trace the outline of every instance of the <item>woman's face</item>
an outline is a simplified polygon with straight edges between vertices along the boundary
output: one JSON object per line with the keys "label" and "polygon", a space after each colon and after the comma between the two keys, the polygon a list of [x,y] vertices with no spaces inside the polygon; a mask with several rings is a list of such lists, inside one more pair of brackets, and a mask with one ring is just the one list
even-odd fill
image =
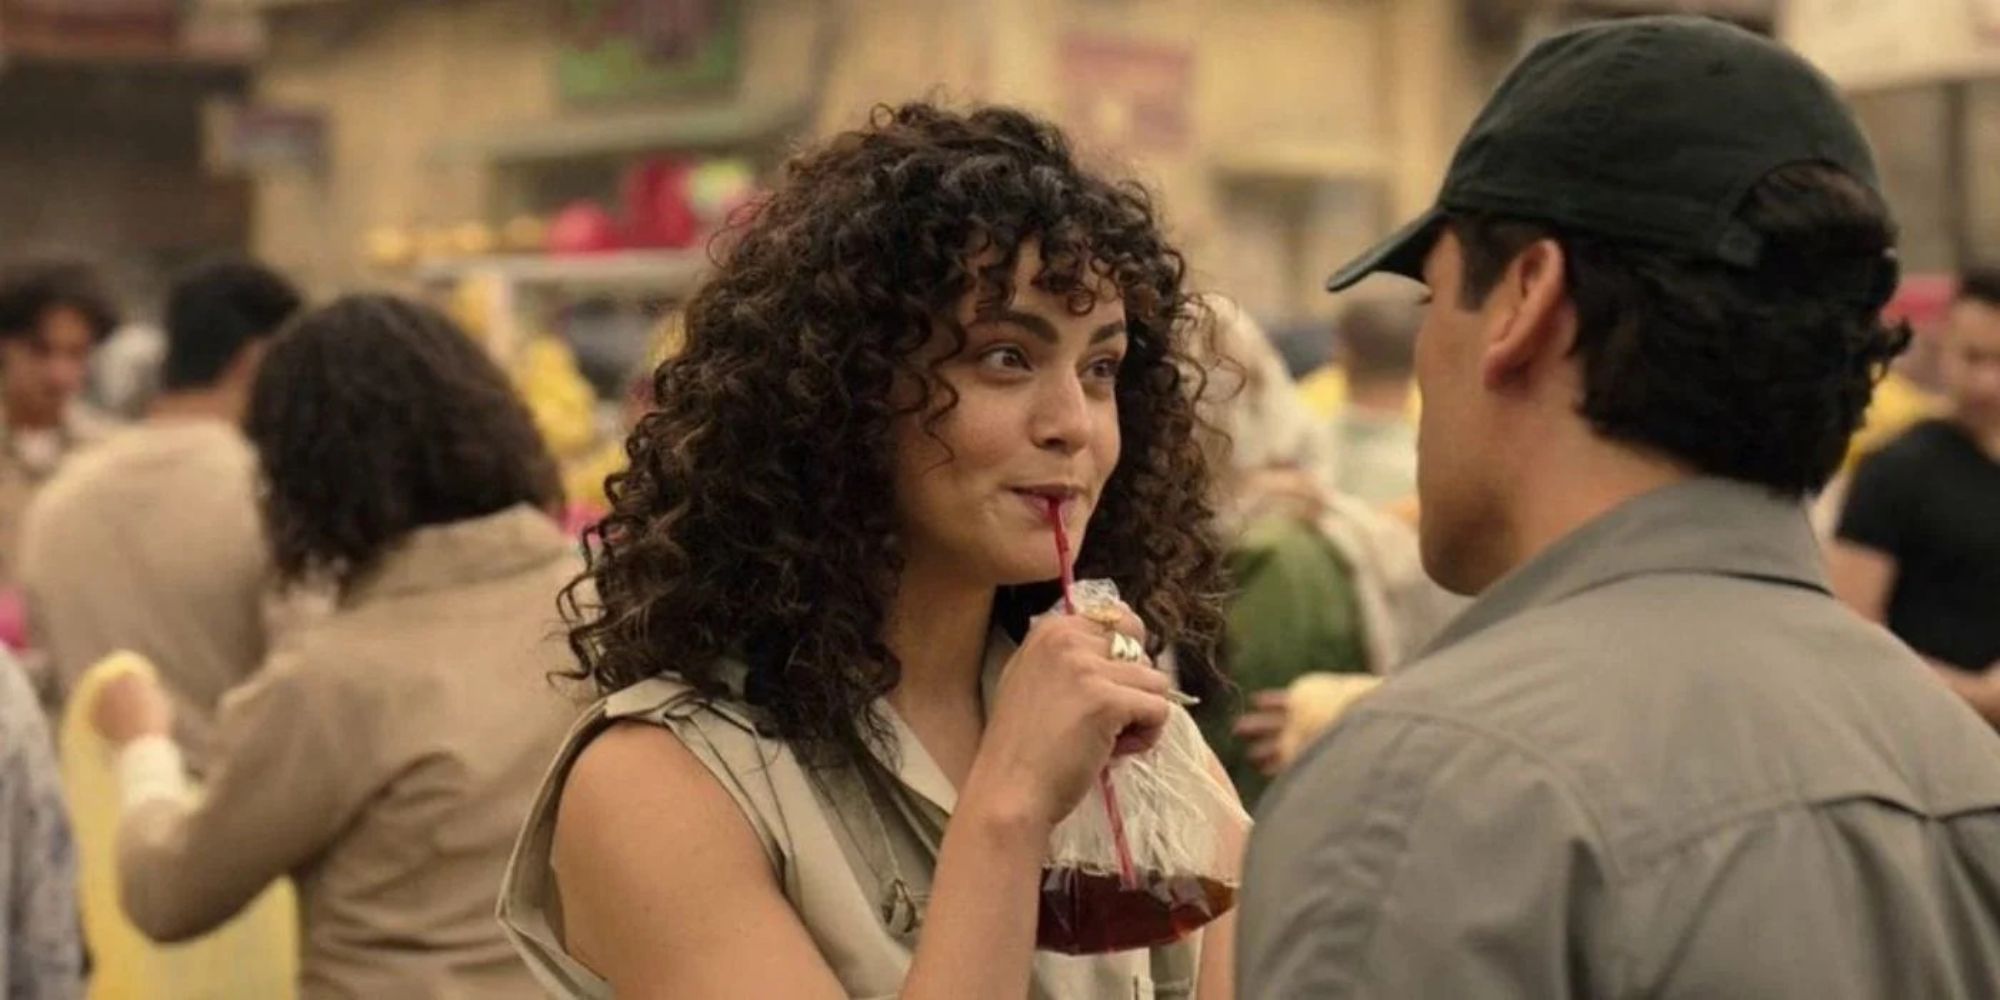
{"label": "woman's face", "polygon": [[[1036,245],[1027,244],[1019,252],[1011,302],[982,311],[969,295],[957,317],[966,329],[966,347],[933,370],[957,394],[956,406],[928,426],[922,415],[906,416],[897,429],[896,498],[907,564],[996,586],[1052,579],[1060,573],[1046,507],[1052,498],[1059,502],[1073,554],[1081,548],[1086,525],[1121,454],[1115,386],[1127,347],[1124,306],[1110,286],[1099,287],[1092,311],[1078,316],[1061,299],[1030,284],[1043,265]],[[928,364],[951,349],[951,337],[941,330],[918,362]],[[936,406],[949,395],[939,391]]]}

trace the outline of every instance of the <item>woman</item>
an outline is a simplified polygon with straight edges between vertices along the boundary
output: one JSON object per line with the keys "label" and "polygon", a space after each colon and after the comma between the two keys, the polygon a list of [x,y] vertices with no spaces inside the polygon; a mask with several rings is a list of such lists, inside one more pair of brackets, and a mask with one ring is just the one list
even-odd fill
{"label": "woman", "polygon": [[389,298],[357,296],[310,313],[272,343],[253,389],[245,427],[264,469],[263,516],[279,574],[291,584],[327,581],[339,591],[335,608],[224,700],[218,723],[218,755],[200,798],[189,797],[159,687],[133,676],[111,688],[95,710],[101,732],[124,747],[119,865],[125,908],[140,930],[164,942],[196,936],[228,919],[275,879],[289,875],[297,881],[302,921],[302,997],[524,997],[541,995],[492,920],[498,879],[546,762],[575,713],[547,679],[565,665],[551,600],[580,565],[549,513],[560,503],[554,466],[504,376],[478,347],[434,311]]}
{"label": "woman", "polygon": [[608,697],[578,728],[550,780],[503,889],[503,917],[553,989],[573,997],[1186,997],[1198,973],[1203,998],[1228,997],[1229,918],[1210,926],[1196,972],[1196,944],[1081,959],[1036,953],[1038,880],[1053,826],[1073,809],[1111,756],[1193,723],[1168,701],[1168,676],[1149,664],[1113,658],[1114,634],[1082,617],[1026,620],[1056,602],[1057,556],[1046,507],[1054,501],[1079,549],[1077,576],[1113,578],[1131,603],[1118,628],[1175,652],[1185,689],[1215,694],[1219,559],[1210,537],[1187,338],[1195,325],[1180,255],[1164,242],[1146,194],[1082,172],[1056,129],[1018,112],[991,108],[964,115],[911,103],[794,159],[783,182],[725,248],[716,273],[687,305],[685,346],[656,372],[657,408],[636,427],[586,574],[567,602],[582,672]]}

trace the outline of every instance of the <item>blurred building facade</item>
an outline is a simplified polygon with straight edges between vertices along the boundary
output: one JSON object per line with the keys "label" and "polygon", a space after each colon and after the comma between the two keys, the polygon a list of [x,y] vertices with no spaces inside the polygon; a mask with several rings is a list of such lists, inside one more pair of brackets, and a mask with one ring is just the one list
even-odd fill
{"label": "blurred building facade", "polygon": [[2000,0],[1787,0],[1780,23],[1780,36],[1823,67],[1852,98],[1882,162],[1885,185],[1903,229],[1902,251],[1907,272],[1949,272],[1967,264],[2000,262],[2000,174],[1990,167],[2000,156]]}
{"label": "blurred building facade", "polygon": [[[1153,184],[1205,283],[1230,289],[1263,312],[1288,313],[1313,306],[1324,268],[1430,197],[1456,134],[1518,42],[1518,17],[1477,24],[1458,0],[741,0],[606,3],[521,0],[397,3],[356,0],[265,0],[260,7],[269,44],[254,73],[254,100],[266,109],[323,115],[325,148],[296,162],[253,167],[254,247],[322,289],[381,281],[369,234],[402,228],[418,255],[452,252],[446,232],[554,212],[566,199],[614,192],[621,163],[656,152],[731,153],[769,169],[794,142],[861,122],[871,104],[926,96],[1019,103],[1057,118],[1100,162]],[[590,21],[600,17],[625,29],[701,9],[733,36],[725,71],[660,82],[601,63],[592,79]]]}
{"label": "blurred building facade", "polygon": [[871,104],[924,96],[1017,103],[1056,118],[1105,167],[1140,177],[1161,193],[1170,223],[1204,286],[1225,290],[1265,317],[1325,314],[1333,308],[1318,288],[1327,268],[1430,200],[1455,140],[1496,77],[1531,38],[1575,19],[1698,8],[1767,27],[1773,4],[1749,0],[886,0],[208,0],[261,15],[267,47],[254,69],[251,113],[317,125],[319,144],[245,165],[254,196],[254,248],[322,290],[383,282],[408,262],[481,253],[521,217],[546,219],[574,198],[616,199],[623,170],[647,154],[737,155],[768,171],[795,143],[861,122]]}
{"label": "blurred building facade", "polygon": [[176,0],[0,0],[0,234],[0,253],[79,253],[103,263],[126,301],[144,304],[157,291],[159,275],[208,252],[242,248],[249,235],[249,188],[243,179],[218,176],[205,164],[201,121],[211,101],[244,92],[256,43],[255,22],[236,12],[203,10]]}

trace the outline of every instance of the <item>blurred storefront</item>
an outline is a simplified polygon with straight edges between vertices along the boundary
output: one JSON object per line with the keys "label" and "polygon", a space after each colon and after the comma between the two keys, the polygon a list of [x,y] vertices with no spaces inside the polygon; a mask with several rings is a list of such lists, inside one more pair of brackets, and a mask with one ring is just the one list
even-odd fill
{"label": "blurred storefront", "polygon": [[242,248],[248,240],[249,196],[243,180],[216,176],[205,164],[200,125],[204,106],[243,91],[258,40],[255,21],[224,11],[199,10],[176,0],[0,0],[0,226],[7,255],[45,251],[79,253],[103,262],[126,299],[144,310],[164,273],[207,252]]}
{"label": "blurred storefront", "polygon": [[1905,269],[1918,273],[1949,271],[1970,263],[2000,261],[2000,176],[1990,166],[2000,155],[2000,0],[1788,0],[1780,26],[1781,36],[1822,67],[1850,94],[1882,162],[1885,184],[1903,230]]}
{"label": "blurred storefront", "polygon": [[[1229,289],[1266,315],[1321,308],[1320,271],[1431,195],[1454,137],[1518,42],[1518,19],[1492,27],[1466,20],[1463,0],[604,0],[461,0],[447,4],[376,0],[211,0],[261,9],[270,46],[255,75],[258,104],[324,117],[324,156],[255,170],[257,249],[324,289],[377,282],[405,267],[430,276],[497,263],[516,284],[653,285],[666,294],[694,273],[674,251],[674,224],[635,238],[637,199],[718,157],[764,177],[794,142],[859,122],[873,103],[927,95],[1018,102],[1058,118],[1101,160],[1153,183],[1205,282]],[[533,252],[551,225],[597,252],[558,260]],[[706,185],[729,187],[736,175],[710,173]],[[610,219],[570,211],[590,201]]]}

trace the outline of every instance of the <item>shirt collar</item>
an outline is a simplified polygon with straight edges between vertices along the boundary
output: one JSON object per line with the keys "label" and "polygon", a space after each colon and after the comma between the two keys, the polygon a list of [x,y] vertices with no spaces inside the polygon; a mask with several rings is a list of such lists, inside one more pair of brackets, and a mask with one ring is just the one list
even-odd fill
{"label": "shirt collar", "polygon": [[[880,765],[911,792],[948,815],[956,808],[956,790],[913,731],[894,709],[887,699],[876,700],[875,709],[885,720],[894,739],[893,746],[871,747]],[[996,627],[990,631],[981,676],[982,702],[990,707],[994,702],[1000,674],[1015,651],[1016,645],[1003,629]]]}
{"label": "shirt collar", "polygon": [[29,433],[15,429],[5,421],[4,414],[0,414],[0,452],[8,462],[32,478],[38,479],[47,477],[68,453],[78,445],[93,443],[107,436],[116,426],[112,420],[82,403],[72,403],[64,412],[61,421],[46,432],[55,438],[57,446],[52,456],[42,461],[36,461],[22,453],[18,438]]}
{"label": "shirt collar", "polygon": [[1457,644],[1508,619],[1600,586],[1637,576],[1667,573],[1687,573],[1771,580],[1830,593],[1819,548],[1802,502],[1781,497],[1764,487],[1718,478],[1698,478],[1641,495],[1578,529],[1492,586],[1442,631],[1418,660]]}
{"label": "shirt collar", "polygon": [[570,542],[548,515],[526,504],[475,518],[417,529],[382,556],[378,564],[348,585],[341,603],[350,607],[392,596],[445,589],[511,575],[559,558],[570,550]]}

